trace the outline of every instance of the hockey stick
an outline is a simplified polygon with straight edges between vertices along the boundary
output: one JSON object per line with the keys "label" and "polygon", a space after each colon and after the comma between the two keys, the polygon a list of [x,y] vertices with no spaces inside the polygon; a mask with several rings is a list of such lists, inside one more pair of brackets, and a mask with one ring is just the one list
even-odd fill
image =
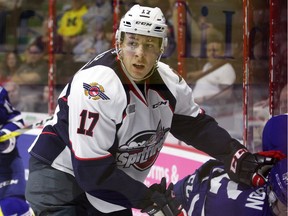
{"label": "hockey stick", "polygon": [[38,122],[36,122],[30,125],[28,125],[23,128],[19,129],[7,134],[0,136],[0,142],[3,142],[8,140],[14,137],[16,137],[22,134],[31,129],[37,128],[44,125],[48,121],[53,119],[53,116],[50,116]]}

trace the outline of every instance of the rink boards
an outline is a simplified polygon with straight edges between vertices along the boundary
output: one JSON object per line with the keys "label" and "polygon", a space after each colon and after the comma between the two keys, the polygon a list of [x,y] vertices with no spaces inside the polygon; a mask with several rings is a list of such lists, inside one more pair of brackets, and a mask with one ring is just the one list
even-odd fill
{"label": "rink boards", "polygon": [[[158,158],[155,163],[152,167],[147,178],[144,183],[148,186],[154,183],[159,182],[164,175],[168,182],[176,182],[187,175],[193,173],[199,166],[210,158],[210,157],[199,151],[193,148],[182,145],[180,145],[176,139],[169,135],[160,153]],[[33,129],[18,137],[18,148],[21,155],[23,159],[25,169],[25,173],[26,181],[28,178],[29,171],[28,166],[29,157],[28,148],[33,142],[39,132],[40,133],[41,129]],[[142,214],[139,210],[133,208],[133,216],[146,216],[146,214]]]}

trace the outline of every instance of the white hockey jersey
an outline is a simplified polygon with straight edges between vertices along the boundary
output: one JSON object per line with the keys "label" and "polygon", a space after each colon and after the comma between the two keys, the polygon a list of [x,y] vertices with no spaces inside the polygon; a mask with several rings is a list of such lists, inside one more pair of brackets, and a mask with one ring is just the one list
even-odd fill
{"label": "white hockey jersey", "polygon": [[214,119],[204,114],[200,118],[201,109],[194,102],[191,89],[182,78],[178,75],[166,64],[159,62],[157,69],[145,82],[138,84],[129,79],[121,67],[118,59],[115,50],[110,50],[94,58],[76,73],[71,82],[67,85],[59,96],[58,103],[53,120],[46,125],[29,150],[33,156],[49,164],[55,168],[73,175],[86,193],[89,200],[97,209],[103,212],[108,212],[120,210],[124,208],[141,208],[141,203],[147,194],[147,187],[142,183],[157,158],[169,131],[176,137],[208,153],[213,152],[215,156],[230,152],[227,144],[231,142],[231,137],[221,128],[217,124]]}

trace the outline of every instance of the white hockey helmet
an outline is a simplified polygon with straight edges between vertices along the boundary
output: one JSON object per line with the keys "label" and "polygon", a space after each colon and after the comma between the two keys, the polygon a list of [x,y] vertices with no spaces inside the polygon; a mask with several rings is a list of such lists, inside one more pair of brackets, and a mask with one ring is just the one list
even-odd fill
{"label": "white hockey helmet", "polygon": [[121,32],[125,32],[155,37],[162,38],[161,50],[164,51],[164,49],[167,45],[167,29],[166,20],[161,10],[157,7],[153,8],[149,7],[141,6],[137,4],[132,7],[124,16],[121,20],[118,29],[116,33],[116,43],[120,44],[121,36]]}

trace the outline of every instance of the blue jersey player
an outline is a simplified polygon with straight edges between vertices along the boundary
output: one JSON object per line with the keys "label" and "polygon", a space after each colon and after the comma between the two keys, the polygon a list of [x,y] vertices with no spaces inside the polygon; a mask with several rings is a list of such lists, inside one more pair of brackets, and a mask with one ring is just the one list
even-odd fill
{"label": "blue jersey player", "polygon": [[[177,183],[174,187],[174,191],[178,199],[183,205],[189,216],[200,215],[212,216],[222,215],[220,216],[231,215],[235,216],[242,215],[249,216],[268,215],[287,215],[287,186],[288,182],[287,163],[287,157],[277,163],[270,172],[267,183],[261,187],[252,188],[242,184],[238,184],[231,180],[228,175],[224,170],[223,164],[215,160],[210,160],[203,165],[193,174],[186,177]],[[284,158],[287,153],[287,113],[282,115],[274,116],[268,120],[263,130],[262,143],[263,150],[266,154],[278,154],[274,151],[279,151],[278,159]]]}
{"label": "blue jersey player", "polygon": [[230,179],[224,169],[223,164],[215,160],[210,160],[203,165],[193,174],[188,176],[175,184],[174,190],[176,197],[182,203],[184,208],[187,212],[188,216],[197,216],[201,215],[210,216],[241,216],[258,216],[287,215],[287,185],[288,181],[287,164],[287,158],[280,161],[272,168],[268,177],[268,181],[264,186],[253,188],[243,184],[236,183]]}
{"label": "blue jersey player", "polygon": [[[23,162],[19,155],[18,150],[16,146],[16,138],[14,137],[10,139],[0,143],[0,216],[13,215],[18,215],[16,216],[24,215],[28,216],[33,214],[29,211],[29,206],[26,201],[24,195],[26,181],[25,179]],[[4,88],[0,86],[0,137],[11,132],[21,128],[25,125],[24,124],[20,111],[15,110],[11,104],[7,92]]]}

